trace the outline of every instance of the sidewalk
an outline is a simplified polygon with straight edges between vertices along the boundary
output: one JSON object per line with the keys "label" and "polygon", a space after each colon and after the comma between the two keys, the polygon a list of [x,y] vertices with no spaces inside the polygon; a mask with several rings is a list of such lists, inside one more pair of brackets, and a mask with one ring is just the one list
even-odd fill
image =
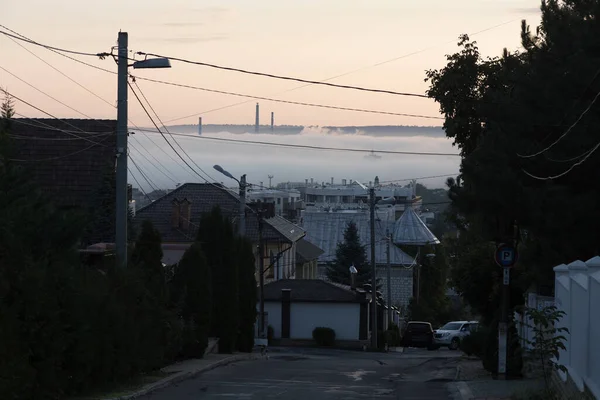
{"label": "sidewalk", "polygon": [[543,388],[543,381],[532,379],[506,380],[494,380],[488,372],[483,369],[480,359],[466,358],[459,362],[457,376],[459,381],[454,383],[457,400],[510,400],[513,395],[525,394],[525,393]]}
{"label": "sidewalk", "polygon": [[191,359],[167,366],[153,374],[148,375],[132,381],[128,384],[124,384],[120,387],[115,388],[113,391],[100,394],[79,397],[71,400],[128,400],[140,397],[162,388],[175,384],[184,380],[192,378],[204,372],[235,362],[248,360],[252,360],[260,358],[260,353],[239,353],[235,354],[208,354],[202,359]]}

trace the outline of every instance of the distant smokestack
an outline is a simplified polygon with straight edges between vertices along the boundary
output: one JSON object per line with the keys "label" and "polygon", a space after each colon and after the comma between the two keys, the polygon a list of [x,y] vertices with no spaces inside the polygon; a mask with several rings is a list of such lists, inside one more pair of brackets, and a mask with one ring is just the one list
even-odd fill
{"label": "distant smokestack", "polygon": [[310,178],[311,186],[314,182],[314,179],[312,178]]}
{"label": "distant smokestack", "polygon": [[334,183],[334,177],[331,177],[331,185],[335,184]]}
{"label": "distant smokestack", "polygon": [[346,179],[342,179],[342,185],[346,186],[347,182],[347,180]]}
{"label": "distant smokestack", "polygon": [[259,133],[259,103],[257,103],[256,106],[255,127],[255,133]]}
{"label": "distant smokestack", "polygon": [[199,117],[198,130],[198,134],[201,135],[202,135],[202,117]]}
{"label": "distant smokestack", "polygon": [[308,179],[305,179],[305,185],[308,186]]}
{"label": "distant smokestack", "polygon": [[274,132],[274,112],[271,112],[271,132]]}

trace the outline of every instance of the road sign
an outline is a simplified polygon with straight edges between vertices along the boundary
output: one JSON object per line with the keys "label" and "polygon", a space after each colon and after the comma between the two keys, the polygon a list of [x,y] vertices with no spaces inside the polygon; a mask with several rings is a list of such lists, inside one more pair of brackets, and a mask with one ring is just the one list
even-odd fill
{"label": "road sign", "polygon": [[500,244],[497,248],[495,254],[495,260],[498,265],[502,267],[512,267],[516,262],[518,258],[518,253],[515,247],[507,244]]}

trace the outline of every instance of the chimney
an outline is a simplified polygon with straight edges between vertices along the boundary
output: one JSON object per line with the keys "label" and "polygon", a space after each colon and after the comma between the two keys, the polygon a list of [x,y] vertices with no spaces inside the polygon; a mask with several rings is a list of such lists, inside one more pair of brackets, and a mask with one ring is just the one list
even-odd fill
{"label": "chimney", "polygon": [[255,127],[255,133],[259,133],[259,103],[257,103],[256,106]]}
{"label": "chimney", "polygon": [[331,177],[331,185],[335,184],[334,183],[334,177]]}
{"label": "chimney", "polygon": [[274,132],[274,112],[271,112],[271,132]]}
{"label": "chimney", "polygon": [[305,179],[305,185],[308,186],[308,179]]}
{"label": "chimney", "polygon": [[347,182],[347,180],[346,179],[342,179],[342,185],[346,186]]}
{"label": "chimney", "polygon": [[311,185],[314,184],[314,179],[312,178],[310,178]]}
{"label": "chimney", "polygon": [[199,117],[198,130],[198,134],[201,135],[202,135],[202,117]]}

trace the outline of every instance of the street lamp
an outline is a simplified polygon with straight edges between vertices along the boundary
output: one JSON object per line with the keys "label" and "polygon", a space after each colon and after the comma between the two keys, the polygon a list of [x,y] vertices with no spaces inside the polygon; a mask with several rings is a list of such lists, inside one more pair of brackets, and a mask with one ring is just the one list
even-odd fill
{"label": "street lamp", "polygon": [[219,165],[214,165],[213,168],[222,174],[234,180],[238,183],[239,187],[240,206],[239,213],[239,223],[238,227],[240,236],[244,237],[246,232],[245,223],[245,218],[246,196],[246,176],[245,174],[241,176],[240,180],[236,179],[232,174],[225,170]]}
{"label": "street lamp", "polygon": [[116,195],[115,226],[116,230],[115,237],[116,256],[118,265],[125,267],[127,266],[127,231],[128,211],[127,178],[128,169],[127,165],[128,157],[128,80],[128,66],[138,69],[170,68],[170,61],[165,58],[155,58],[136,61],[132,64],[128,63],[129,59],[128,54],[128,34],[125,32],[119,32],[118,39],[118,54],[117,58],[118,68],[118,90],[117,115],[116,160]]}

